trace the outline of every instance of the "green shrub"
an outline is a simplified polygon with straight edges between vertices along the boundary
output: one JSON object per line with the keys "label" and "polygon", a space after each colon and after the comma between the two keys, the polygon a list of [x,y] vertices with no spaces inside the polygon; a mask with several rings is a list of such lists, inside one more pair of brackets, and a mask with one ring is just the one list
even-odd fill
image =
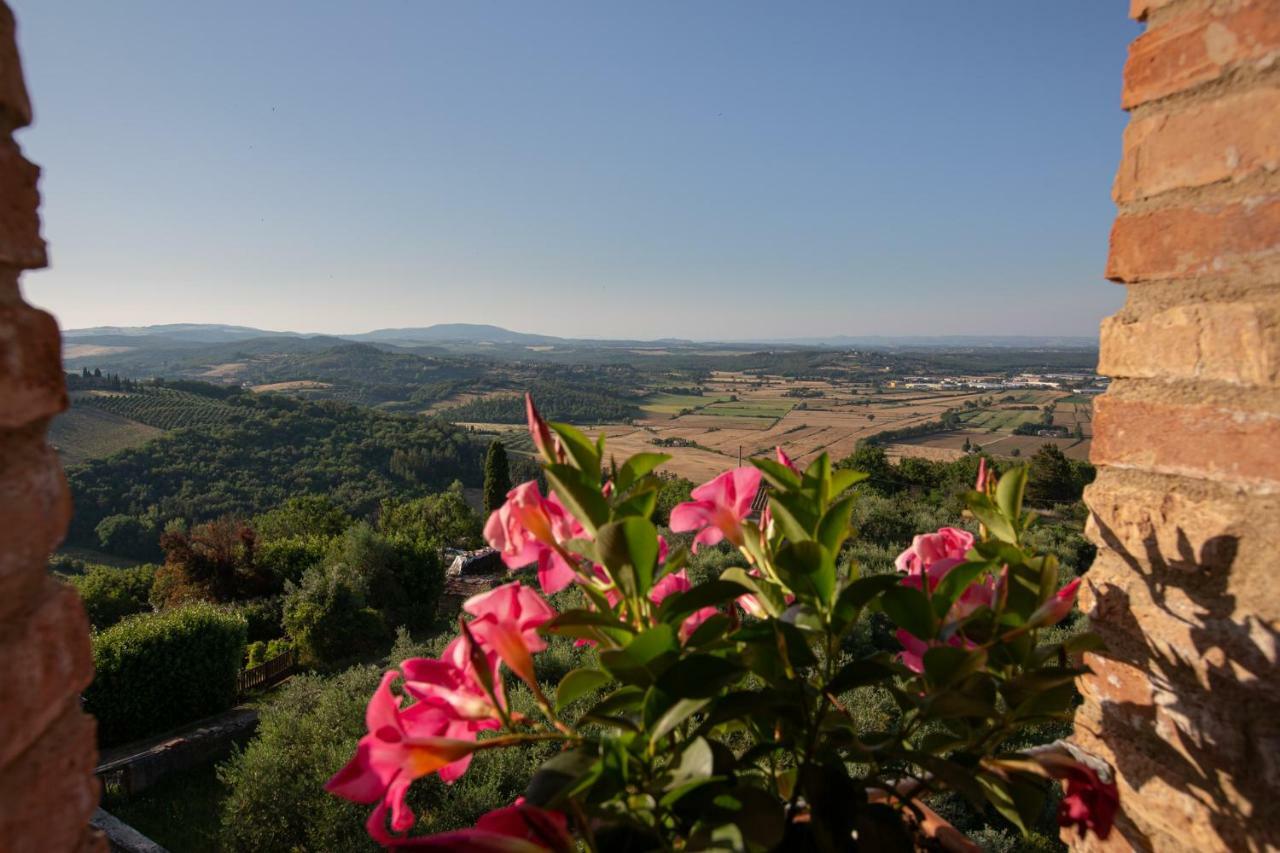
{"label": "green shrub", "polygon": [[[291,853],[295,851],[376,851],[363,826],[371,807],[353,804],[324,792],[322,784],[350,758],[360,737],[365,733],[364,710],[383,670],[361,665],[329,678],[307,675],[293,678],[277,699],[264,709],[255,738],[218,770],[227,791],[222,814],[222,850],[261,853]],[[537,766],[554,751],[554,746],[541,749],[493,750],[476,754],[466,774],[453,785],[442,784],[437,775],[416,784],[409,803],[420,819],[414,834],[471,826],[482,813],[510,803],[522,793]],[[526,714],[538,714],[527,690],[521,686],[511,688],[512,708]],[[425,648],[401,649],[392,659],[428,653]]]}
{"label": "green shrub", "polygon": [[202,602],[162,613],[133,615],[93,637],[94,681],[84,693],[85,709],[97,717],[100,741],[110,745],[140,738],[231,707],[236,699],[236,678],[243,662],[246,643],[246,625],[244,617]]}
{"label": "green shrub", "polygon": [[286,582],[298,583],[307,569],[323,561],[325,554],[330,546],[332,539],[324,536],[314,535],[292,535],[259,543],[256,556],[259,565],[275,577],[282,586]]}
{"label": "green shrub", "polygon": [[247,637],[250,642],[260,641],[265,642],[282,636],[283,596],[271,596],[237,603],[231,608],[245,617],[247,624]]}
{"label": "green shrub", "polygon": [[367,605],[367,585],[358,573],[344,563],[335,563],[309,568],[298,587],[290,584],[287,589],[283,612],[283,625],[307,662],[332,663],[381,648],[388,638],[387,627],[380,613]]}
{"label": "green shrub", "polygon": [[100,630],[110,627],[127,616],[151,610],[148,598],[155,577],[156,567],[152,565],[144,565],[131,568],[115,568],[107,566],[89,565],[83,574],[67,578],[67,582],[77,589],[85,606],[91,625]]}
{"label": "green shrub", "polygon": [[244,666],[246,670],[251,669],[263,663],[266,658],[266,654],[267,644],[262,641],[255,641],[249,643],[246,649],[246,658]]}

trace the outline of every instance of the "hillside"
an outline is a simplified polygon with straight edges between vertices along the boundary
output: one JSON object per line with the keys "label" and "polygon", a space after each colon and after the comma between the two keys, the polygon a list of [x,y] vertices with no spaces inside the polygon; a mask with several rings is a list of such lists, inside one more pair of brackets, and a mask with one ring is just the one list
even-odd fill
{"label": "hillside", "polygon": [[170,519],[205,520],[228,514],[251,515],[270,509],[294,494],[327,494],[347,512],[368,516],[384,498],[416,496],[445,487],[456,478],[466,485],[478,485],[482,449],[467,431],[441,421],[389,415],[334,402],[308,403],[272,394],[256,395],[244,393],[225,402],[234,414],[223,423],[211,423],[176,430],[110,456],[70,467],[67,474],[77,502],[69,538],[73,543],[96,544],[95,528],[107,515],[127,515],[155,533]]}

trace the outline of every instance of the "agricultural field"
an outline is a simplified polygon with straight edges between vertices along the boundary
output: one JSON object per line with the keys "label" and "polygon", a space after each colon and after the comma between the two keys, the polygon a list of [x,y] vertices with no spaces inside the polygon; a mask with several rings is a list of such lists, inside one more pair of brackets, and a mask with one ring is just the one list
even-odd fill
{"label": "agricultural field", "polygon": [[89,391],[74,395],[72,401],[73,407],[94,408],[143,424],[163,430],[212,424],[224,423],[236,416],[237,408],[211,398],[167,388],[147,388],[139,392]]}
{"label": "agricultural field", "polygon": [[[645,416],[632,422],[603,426],[608,448],[618,456],[654,450],[673,455],[667,469],[696,481],[704,480],[749,457],[771,453],[778,445],[802,465],[825,451],[837,460],[852,453],[859,441],[886,430],[908,429],[938,422],[950,410],[959,418],[958,428],[885,442],[890,457],[910,455],[949,460],[963,455],[965,442],[998,456],[1029,455],[1043,443],[1056,443],[1072,458],[1087,458],[1091,433],[1089,403],[1055,403],[1055,423],[1074,431],[1078,422],[1085,436],[1059,439],[1011,434],[1020,423],[1040,421],[1044,407],[1070,395],[1060,390],[1023,390],[1012,392],[935,391],[874,387],[835,380],[791,380],[780,377],[721,371],[713,373],[703,386],[704,395],[654,394],[642,408]],[[587,429],[593,437],[602,430]]]}
{"label": "agricultural field", "polygon": [[64,465],[75,465],[92,459],[104,457],[141,444],[163,434],[163,430],[99,408],[74,405],[70,409],[53,420],[49,430],[49,442],[58,453]]}

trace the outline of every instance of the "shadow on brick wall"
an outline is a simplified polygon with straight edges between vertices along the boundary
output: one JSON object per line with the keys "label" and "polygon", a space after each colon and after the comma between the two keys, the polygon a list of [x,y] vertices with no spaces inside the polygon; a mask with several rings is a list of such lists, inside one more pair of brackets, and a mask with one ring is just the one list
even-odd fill
{"label": "shadow on brick wall", "polygon": [[[1280,704],[1274,657],[1280,634],[1275,627],[1252,616],[1237,619],[1238,601],[1227,591],[1239,544],[1235,536],[1219,536],[1205,541],[1198,555],[1184,533],[1179,530],[1177,554],[1162,554],[1153,536],[1145,541],[1141,557],[1126,548],[1121,538],[1094,516],[1103,540],[1148,588],[1151,602],[1163,612],[1159,620],[1146,613],[1140,623],[1126,591],[1111,584],[1097,591],[1098,632],[1110,642],[1106,657],[1139,669],[1151,680],[1153,703],[1102,702],[1100,738],[1114,747],[1117,770],[1135,790],[1157,777],[1175,790],[1184,790],[1202,804],[1215,833],[1230,850],[1269,850],[1280,846]],[[1151,637],[1143,627],[1171,620],[1188,642],[1170,643]],[[1129,838],[1137,849],[1150,849],[1150,839]]]}

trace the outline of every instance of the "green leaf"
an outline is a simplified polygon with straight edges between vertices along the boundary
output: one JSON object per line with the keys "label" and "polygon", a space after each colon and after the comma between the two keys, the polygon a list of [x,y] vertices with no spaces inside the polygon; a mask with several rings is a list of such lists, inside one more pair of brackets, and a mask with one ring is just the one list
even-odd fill
{"label": "green leaf", "polygon": [[708,742],[702,737],[697,737],[686,743],[680,754],[678,762],[669,769],[669,779],[663,787],[667,791],[681,787],[693,781],[704,779],[712,775],[714,768],[714,755]]}
{"label": "green leaf", "polygon": [[596,717],[601,717],[621,711],[633,710],[639,707],[645,696],[645,692],[642,688],[632,685],[626,685],[613,692],[599,702],[588,711],[587,716]]}
{"label": "green leaf", "polygon": [[722,612],[710,616],[699,624],[685,642],[687,648],[693,649],[712,643],[724,635],[733,624],[732,620]]}
{"label": "green leaf", "polygon": [[775,555],[775,565],[782,581],[798,595],[816,598],[824,604],[829,604],[833,599],[836,580],[836,568],[833,553],[816,541],[792,541],[783,545]]}
{"label": "green leaf", "polygon": [[558,686],[556,694],[556,708],[560,709],[598,689],[612,680],[608,674],[597,670],[585,668],[579,668],[571,671],[562,678]]}
{"label": "green leaf", "polygon": [[658,498],[657,487],[651,486],[638,491],[615,506],[615,512],[618,517],[635,516],[647,519],[651,518],[656,507]]}
{"label": "green leaf", "polygon": [[709,698],[741,677],[745,671],[740,663],[710,654],[693,654],[676,661],[662,673],[657,682],[658,688],[672,696],[680,698]]}
{"label": "green leaf", "polygon": [[805,541],[812,538],[810,531],[814,524],[811,514],[801,506],[802,496],[792,494],[790,495],[774,494],[769,497],[770,510],[774,520],[786,538],[794,542]]}
{"label": "green leaf", "polygon": [[671,625],[660,624],[637,635],[622,649],[601,651],[599,655],[600,663],[621,682],[647,685],[654,683],[658,677],[675,658],[679,648],[675,630]]}
{"label": "green leaf", "polygon": [[936,625],[931,604],[928,597],[920,590],[899,584],[885,591],[880,598],[881,605],[884,611],[897,626],[906,630],[919,639],[932,640],[936,631]]}
{"label": "green leaf", "polygon": [[590,786],[601,773],[600,759],[583,748],[561,752],[542,764],[529,781],[524,797],[527,803],[541,807],[550,807],[558,804]]}
{"label": "green leaf", "polygon": [[867,473],[850,469],[840,469],[832,471],[831,484],[831,492],[833,496],[839,496],[856,484],[865,480],[871,475]]}
{"label": "green leaf", "polygon": [[988,802],[998,811],[1020,829],[1024,836],[1030,835],[1028,827],[1040,813],[1044,799],[1044,790],[1037,784],[1015,778],[1004,780],[984,773],[978,777],[978,783],[982,788]]}
{"label": "green leaf", "polygon": [[922,657],[926,676],[933,685],[944,686],[980,668],[985,661],[986,655],[981,650],[967,651],[961,648],[947,645],[929,648]]}
{"label": "green leaf", "polygon": [[997,568],[992,564],[984,561],[963,563],[951,569],[943,578],[933,592],[931,597],[933,602],[934,614],[940,619],[946,616],[952,605],[965,589],[983,575]]}
{"label": "green leaf", "polygon": [[669,454],[661,453],[642,452],[629,457],[618,472],[617,481],[615,485],[619,492],[625,492],[639,480],[672,458]]}
{"label": "green leaf", "polygon": [[819,507],[825,507],[831,496],[831,464],[829,455],[823,452],[808,466],[803,475],[802,482],[802,488],[817,497]]}
{"label": "green leaf", "polygon": [[780,616],[785,610],[787,606],[784,592],[773,582],[765,578],[752,577],[746,570],[740,567],[733,567],[722,572],[720,579],[738,584],[755,594],[768,614],[775,617]]}
{"label": "green leaf", "polygon": [[560,436],[563,446],[581,471],[599,480],[601,468],[601,456],[597,445],[592,442],[585,434],[569,424],[552,422],[547,425]]}
{"label": "green leaf", "polygon": [[594,535],[600,526],[607,522],[610,514],[608,505],[600,492],[598,484],[590,486],[584,478],[586,474],[568,465],[550,464],[544,467],[545,474],[550,484],[567,509]]}
{"label": "green leaf", "polygon": [[651,729],[649,742],[651,747],[690,717],[710,704],[711,699],[704,698],[700,699],[682,699],[673,704],[654,724]]}
{"label": "green leaf", "polygon": [[1020,516],[1026,486],[1028,478],[1029,466],[1023,465],[1007,471],[1000,476],[997,486],[996,495],[996,503],[1003,515],[1008,519],[1016,524]]}
{"label": "green leaf", "polygon": [[635,633],[635,628],[621,621],[610,612],[605,612],[582,609],[572,609],[559,614],[541,626],[539,630],[543,633],[572,636],[590,636],[590,633],[582,633],[583,628],[596,628]]}
{"label": "green leaf", "polygon": [[854,688],[888,680],[898,674],[895,668],[881,660],[873,658],[867,658],[846,663],[827,686],[828,691],[837,695]]}
{"label": "green leaf", "polygon": [[626,595],[647,595],[652,585],[659,549],[656,527],[644,517],[629,517],[616,522],[611,522],[600,527],[597,540],[597,551],[610,574]]}
{"label": "green leaf", "polygon": [[1018,540],[1018,534],[1010,521],[1000,512],[998,508],[986,495],[973,491],[966,494],[966,502],[971,512],[999,539],[1007,543],[1016,544]]}
{"label": "green leaf", "polygon": [[886,590],[900,585],[901,576],[896,574],[882,574],[860,578],[847,585],[838,596],[836,610],[838,616],[846,622],[851,621],[862,608]]}
{"label": "green leaf", "polygon": [[850,534],[850,519],[855,500],[855,496],[849,496],[833,504],[823,517],[818,527],[817,540],[833,554],[839,553],[841,547]]}
{"label": "green leaf", "polygon": [[658,611],[658,619],[663,622],[678,623],[686,616],[708,606],[719,606],[753,590],[733,581],[718,579],[699,584],[686,591],[673,594],[662,601]]}
{"label": "green leaf", "polygon": [[766,458],[752,458],[750,462],[761,471],[765,479],[774,487],[783,491],[793,491],[799,488],[801,480],[798,474],[775,460]]}

